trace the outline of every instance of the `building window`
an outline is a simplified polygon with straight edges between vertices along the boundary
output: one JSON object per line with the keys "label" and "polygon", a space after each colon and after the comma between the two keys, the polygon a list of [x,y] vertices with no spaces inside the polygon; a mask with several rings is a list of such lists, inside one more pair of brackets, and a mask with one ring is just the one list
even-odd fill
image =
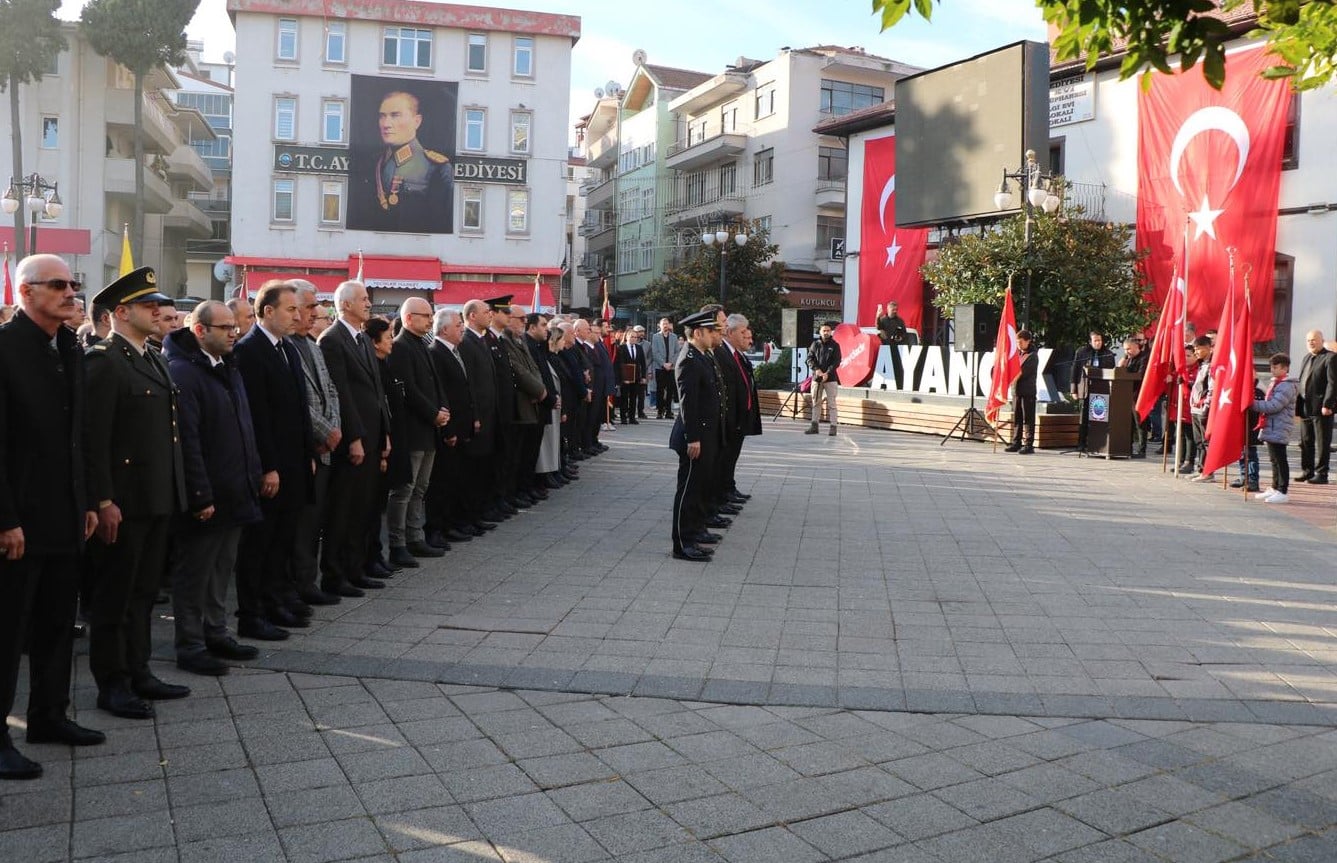
{"label": "building window", "polygon": [[43,116],[41,122],[41,137],[39,146],[43,149],[57,149],[59,145],[59,122],[57,117],[47,116]]}
{"label": "building window", "polygon": [[754,221],[754,234],[758,234],[769,235],[771,227],[772,216],[768,215],[757,217]]}
{"label": "building window", "polygon": [[848,152],[842,148],[819,146],[818,180],[843,180],[847,177],[848,169]]}
{"label": "building window", "polygon": [[345,139],[345,103],[341,100],[325,100],[322,105],[322,141],[328,143],[342,143]]}
{"label": "building window", "polygon": [[294,210],[295,180],[291,179],[275,179],[272,186],[273,206],[273,212],[272,217],[274,222],[292,222]]}
{"label": "building window", "polygon": [[47,59],[47,64],[42,71],[43,76],[50,76],[59,75],[59,63],[60,53],[52,53]]}
{"label": "building window", "polygon": [[486,72],[487,56],[487,36],[483,34],[469,34],[467,44],[466,71],[472,73],[480,74]]}
{"label": "building window", "polygon": [[513,76],[518,77],[532,78],[534,74],[534,41],[532,37],[515,37],[513,45]]}
{"label": "building window", "polygon": [[774,152],[773,147],[756,152],[754,159],[754,186],[761,186],[770,184],[773,180],[773,164]]}
{"label": "building window", "polygon": [[817,227],[816,248],[820,251],[829,251],[833,239],[843,238],[845,234],[845,222],[844,218],[817,215]]}
{"label": "building window", "polygon": [[821,80],[820,108],[821,113],[839,116],[885,102],[885,88],[826,79]]}
{"label": "building window", "polygon": [[1266,363],[1263,359],[1274,353],[1290,353],[1294,284],[1295,258],[1278,252],[1274,259],[1273,309],[1274,336],[1272,342],[1254,344],[1254,357]]}
{"label": "building window", "polygon": [[279,18],[278,23],[276,50],[276,59],[283,61],[296,61],[298,57],[298,20],[293,18]]}
{"label": "building window", "polygon": [[757,89],[755,95],[755,118],[759,119],[774,114],[775,110],[775,88],[773,84]]}
{"label": "building window", "polygon": [[721,114],[721,133],[729,133],[737,130],[737,104],[732,104],[722,109]]}
{"label": "building window", "polygon": [[1065,137],[1059,137],[1057,138],[1052,138],[1049,143],[1049,153],[1048,168],[1052,176],[1060,177],[1065,175]]}
{"label": "building window", "polygon": [[483,189],[478,187],[463,187],[462,192],[462,214],[461,225],[463,231],[483,231]]}
{"label": "building window", "polygon": [[532,113],[525,111],[511,112],[511,149],[513,153],[526,154],[531,152],[530,132],[532,123]]}
{"label": "building window", "polygon": [[616,266],[618,275],[626,274],[633,272],[635,268],[634,263],[636,247],[634,239],[628,238],[619,241],[617,253]]}
{"label": "building window", "polygon": [[383,65],[390,66],[427,69],[431,68],[432,31],[423,29],[390,27],[384,30],[383,51]]}
{"label": "building window", "polygon": [[523,234],[528,232],[529,191],[525,189],[510,189],[507,193],[507,233],[512,234]]}
{"label": "building window", "polygon": [[344,181],[321,181],[321,224],[326,225],[343,225],[343,209],[345,186]]}
{"label": "building window", "polygon": [[463,150],[483,151],[485,147],[485,135],[486,111],[481,108],[466,108],[465,113]]}
{"label": "building window", "polygon": [[285,141],[294,141],[296,137],[296,121],[297,101],[296,97],[277,97],[274,102],[275,108],[275,115],[274,136],[276,140]]}
{"label": "building window", "polygon": [[653,240],[647,239],[641,241],[640,248],[640,256],[639,269],[644,270],[648,270],[653,269],[654,263],[654,249]]}
{"label": "building window", "polygon": [[617,211],[619,224],[625,224],[640,218],[639,207],[640,198],[635,188],[628,188],[620,191]]}
{"label": "building window", "polygon": [[683,204],[688,207],[696,206],[705,202],[706,176],[705,171],[696,171],[688,173],[684,178]]}
{"label": "building window", "polygon": [[1291,170],[1299,167],[1299,156],[1298,152],[1300,112],[1300,93],[1292,93],[1288,105],[1283,143],[1282,170]]}
{"label": "building window", "polygon": [[641,191],[641,218],[653,217],[655,213],[655,201],[656,191],[653,185],[645,187]]}
{"label": "building window", "polygon": [[734,195],[737,191],[737,165],[734,161],[720,166],[718,179],[719,191],[721,197]]}
{"label": "building window", "polygon": [[330,21],[326,23],[325,36],[325,59],[326,63],[341,64],[346,63],[346,24],[342,21]]}

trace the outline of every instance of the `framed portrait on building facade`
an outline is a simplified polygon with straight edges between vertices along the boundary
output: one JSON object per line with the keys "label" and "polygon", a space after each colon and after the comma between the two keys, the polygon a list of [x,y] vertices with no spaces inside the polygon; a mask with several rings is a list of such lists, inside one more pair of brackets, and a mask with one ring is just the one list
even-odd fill
{"label": "framed portrait on building facade", "polygon": [[457,82],[354,75],[351,80],[349,143],[349,186],[346,225],[347,229],[399,233],[445,234],[453,232],[453,188],[458,90]]}

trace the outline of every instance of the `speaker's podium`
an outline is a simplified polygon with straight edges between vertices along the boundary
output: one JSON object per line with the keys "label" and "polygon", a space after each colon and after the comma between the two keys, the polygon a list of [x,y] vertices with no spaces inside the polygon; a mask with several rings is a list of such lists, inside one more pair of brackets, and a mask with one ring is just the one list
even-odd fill
{"label": "speaker's podium", "polygon": [[1123,368],[1087,368],[1088,398],[1087,402],[1088,418],[1087,451],[1092,455],[1101,455],[1107,458],[1129,458],[1132,452],[1133,411],[1142,375]]}

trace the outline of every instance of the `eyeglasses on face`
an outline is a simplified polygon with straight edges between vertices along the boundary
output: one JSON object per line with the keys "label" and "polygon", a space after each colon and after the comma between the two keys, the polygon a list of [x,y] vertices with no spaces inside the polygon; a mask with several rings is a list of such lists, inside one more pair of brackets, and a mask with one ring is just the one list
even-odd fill
{"label": "eyeglasses on face", "polygon": [[211,324],[204,324],[202,325],[209,329],[216,329],[236,333],[240,333],[240,327],[234,324],[233,325]]}
{"label": "eyeglasses on face", "polygon": [[55,278],[57,279],[36,280],[27,283],[34,286],[45,286],[60,292],[70,289],[77,291],[81,289],[83,283],[79,280]]}

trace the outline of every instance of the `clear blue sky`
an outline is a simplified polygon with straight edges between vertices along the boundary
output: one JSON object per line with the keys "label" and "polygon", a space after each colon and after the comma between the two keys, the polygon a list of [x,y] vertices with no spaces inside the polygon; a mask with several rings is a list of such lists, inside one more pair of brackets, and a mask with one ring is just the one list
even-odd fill
{"label": "clear blue sky", "polygon": [[[767,0],[763,2],[721,2],[717,0],[671,0],[664,2],[614,3],[609,0],[519,0],[513,3],[483,4],[575,15],[582,19],[582,35],[573,52],[571,113],[574,118],[589,111],[593,89],[612,79],[625,85],[632,71],[631,53],[638,48],[645,50],[651,63],[715,73],[741,55],[757,59],[771,59],[782,46],[799,47],[826,44],[863,47],[869,52],[928,69],[1021,39],[1045,40],[1045,24],[1033,0],[940,0],[931,23],[909,18],[887,33],[879,33],[879,21],[871,12],[870,0]],[[236,46],[223,0],[202,0],[187,35],[205,42],[205,59],[216,60]],[[84,0],[65,0],[59,15],[76,19]]]}

